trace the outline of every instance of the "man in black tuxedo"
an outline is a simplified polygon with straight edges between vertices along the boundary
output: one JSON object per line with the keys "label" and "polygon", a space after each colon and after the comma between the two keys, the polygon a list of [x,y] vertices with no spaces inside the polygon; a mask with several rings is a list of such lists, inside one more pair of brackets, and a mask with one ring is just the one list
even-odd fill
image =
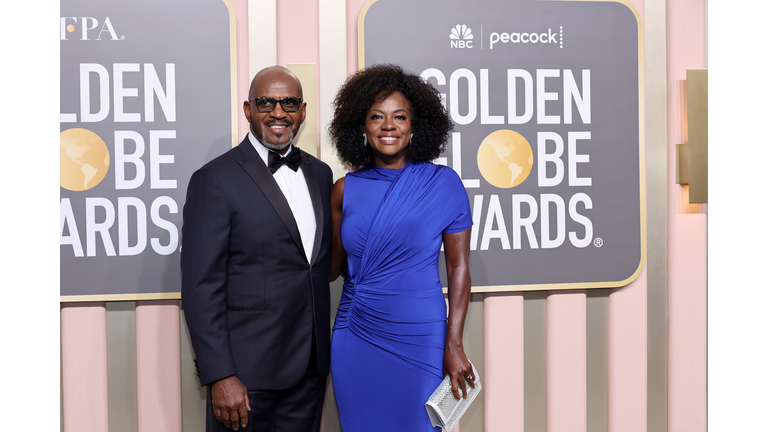
{"label": "man in black tuxedo", "polygon": [[207,386],[206,432],[245,429],[251,431],[319,431],[329,363],[330,317],[328,266],[331,231],[329,197],[332,185],[332,172],[326,164],[290,144],[306,115],[301,85],[297,77],[286,68],[275,66],[260,71],[253,79],[243,113],[250,123],[250,132],[239,145],[200,168],[190,179],[183,214],[181,266],[182,274],[182,299],[201,384]]}

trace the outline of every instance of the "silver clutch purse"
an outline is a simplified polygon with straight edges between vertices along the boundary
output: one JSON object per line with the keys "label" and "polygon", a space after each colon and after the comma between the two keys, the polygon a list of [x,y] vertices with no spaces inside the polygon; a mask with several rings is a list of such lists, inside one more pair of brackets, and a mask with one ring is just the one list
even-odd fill
{"label": "silver clutch purse", "polygon": [[482,388],[478,374],[473,364],[472,367],[475,386],[474,389],[467,384],[467,398],[455,399],[452,392],[450,377],[446,376],[429,398],[425,405],[428,414],[433,427],[439,427],[443,428],[445,432],[450,432],[478,394]]}

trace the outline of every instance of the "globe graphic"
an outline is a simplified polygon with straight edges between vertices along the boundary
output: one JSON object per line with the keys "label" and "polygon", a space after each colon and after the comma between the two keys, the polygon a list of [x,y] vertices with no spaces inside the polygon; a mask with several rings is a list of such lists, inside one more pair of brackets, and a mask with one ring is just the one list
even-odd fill
{"label": "globe graphic", "polygon": [[479,147],[477,157],[478,166],[481,174],[488,183],[499,188],[512,188],[522,183],[531,172],[533,164],[533,151],[527,140],[520,134],[511,130],[497,130],[486,137]]}
{"label": "globe graphic", "polygon": [[79,128],[71,128],[60,133],[60,186],[70,191],[82,191],[90,189],[99,184],[107,174],[110,163],[110,156],[105,142],[96,134],[88,130]]}

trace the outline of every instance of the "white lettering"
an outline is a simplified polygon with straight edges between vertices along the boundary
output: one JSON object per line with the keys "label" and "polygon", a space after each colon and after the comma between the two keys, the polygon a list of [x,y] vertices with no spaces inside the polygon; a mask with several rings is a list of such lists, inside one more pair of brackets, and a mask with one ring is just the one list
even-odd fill
{"label": "white lettering", "polygon": [[[524,124],[531,120],[533,113],[533,79],[530,73],[522,69],[508,69],[507,73],[508,95],[508,124]],[[517,115],[517,79],[523,79],[524,97],[524,111],[522,115]]]}
{"label": "white lettering", "polygon": [[[527,236],[529,245],[531,249],[538,249],[538,243],[534,231],[533,224],[538,216],[538,209],[536,201],[533,196],[525,194],[512,194],[513,206],[513,249],[521,249],[522,228],[524,228]],[[529,211],[528,217],[523,218],[521,208],[523,203],[527,204]]]}
{"label": "white lettering", "polygon": [[503,115],[489,115],[489,86],[488,69],[480,69],[480,86],[481,116],[481,124],[504,124],[504,119]]}
{"label": "white lettering", "polygon": [[[486,216],[480,250],[488,250],[491,239],[495,238],[499,239],[503,250],[510,250],[510,245],[508,235],[501,207],[498,195],[491,195],[489,205],[488,212]],[[494,220],[497,224],[498,229],[493,229]]]}
{"label": "white lettering", "polygon": [[159,238],[151,238],[150,242],[153,250],[161,255],[169,255],[175,251],[178,245],[178,230],[175,224],[160,217],[160,208],[164,206],[169,209],[169,213],[174,214],[178,213],[178,205],[171,197],[165,196],[160,196],[153,201],[150,209],[152,222],[158,227],[168,232],[169,236],[169,241],[167,245],[162,245]]}
{"label": "white lettering", "polygon": [[175,159],[174,154],[160,154],[159,145],[160,147],[160,139],[176,139],[176,130],[160,130],[158,131],[150,131],[150,183],[151,189],[175,189],[177,186],[177,181],[174,179],[168,179],[164,180],[160,179],[160,164],[173,164]]}
{"label": "white lettering", "polygon": [[582,90],[580,93],[571,69],[565,69],[563,74],[564,82],[564,124],[572,124],[572,102],[575,103],[583,124],[591,124],[591,95],[590,70],[586,69],[582,70]]}
{"label": "white lettering", "polygon": [[585,209],[592,209],[592,202],[590,197],[584,193],[577,193],[570,198],[569,205],[569,213],[572,220],[584,226],[585,230],[584,238],[579,239],[576,232],[574,231],[569,232],[569,240],[576,248],[583,248],[587,246],[592,242],[593,230],[592,224],[590,219],[582,215],[577,212],[577,205],[579,202],[584,203]]}
{"label": "white lettering", "polygon": [[[145,150],[145,145],[143,137],[137,132],[133,131],[122,131],[116,130],[114,134],[115,140],[115,189],[136,189],[144,182],[145,176],[145,165],[141,159]],[[126,179],[125,164],[134,164],[137,173],[133,179]],[[128,154],[125,151],[125,140],[132,140],[135,144],[135,152]]]}
{"label": "white lettering", "polygon": [[[60,245],[72,245],[74,256],[79,257],[83,257],[84,255],[82,246],[71,203],[69,198],[62,198],[60,204]],[[68,229],[69,235],[64,236],[65,224]]]}
{"label": "white lettering", "polygon": [[140,65],[137,63],[115,63],[113,66],[113,85],[115,110],[114,115],[115,122],[141,122],[141,117],[140,113],[124,113],[124,98],[129,97],[138,97],[138,88],[125,88],[123,84],[123,73],[128,72],[140,72]]}
{"label": "white lettering", "polygon": [[[559,134],[552,132],[538,132],[537,137],[537,152],[538,184],[539,187],[550,187],[555,186],[561,183],[564,177],[564,164],[561,158],[564,152],[564,148],[563,141]],[[553,141],[555,144],[555,149],[553,153],[547,153],[546,146],[547,141]],[[554,176],[550,177],[547,176],[547,169],[548,163],[554,164],[555,170]]]}
{"label": "white lettering", "polygon": [[[109,112],[109,79],[108,72],[105,67],[99,64],[91,63],[80,63],[80,109],[82,122],[98,122],[104,120],[107,116]],[[91,73],[97,73],[99,81],[99,110],[96,114],[91,112],[90,76]]]}
{"label": "white lettering", "polygon": [[560,115],[546,115],[546,101],[556,101],[558,98],[558,92],[547,92],[545,89],[546,78],[555,78],[560,76],[560,71],[556,69],[537,69],[537,120],[538,124],[560,124]]}
{"label": "white lettering", "polygon": [[[87,256],[91,257],[96,256],[96,234],[100,234],[107,256],[116,256],[115,249],[109,231],[115,220],[115,210],[113,205],[107,198],[89,197],[86,200],[86,240]],[[103,208],[105,212],[105,218],[103,222],[96,222],[96,210],[97,206]]]}
{"label": "white lettering", "polygon": [[168,122],[176,122],[176,116],[175,79],[175,63],[170,63],[166,64],[165,82],[165,90],[163,90],[161,83],[153,64],[149,63],[144,63],[144,90],[145,122],[154,122],[154,116],[155,110],[154,97],[157,97],[158,102]]}
{"label": "white lettering", "polygon": [[568,132],[568,162],[569,186],[591,186],[591,177],[578,177],[577,172],[577,163],[587,163],[591,160],[589,154],[577,154],[577,140],[587,140],[591,139],[591,131],[582,131],[580,132]]}
{"label": "white lettering", "polygon": [[[146,248],[147,240],[147,228],[146,207],[143,201],[135,197],[118,197],[118,234],[119,256],[132,256],[140,254]],[[136,214],[136,232],[137,240],[134,246],[129,246],[129,233],[128,229],[129,215],[128,207],[134,207]]]}
{"label": "white lettering", "polygon": [[[473,72],[464,68],[460,68],[453,72],[450,78],[450,93],[451,97],[450,106],[450,111],[451,117],[456,124],[465,125],[469,124],[475,120],[477,113],[477,81]],[[462,116],[459,112],[459,80],[462,78],[467,79],[468,114]]]}
{"label": "white lettering", "polygon": [[[541,246],[543,249],[560,247],[564,242],[566,232],[565,203],[561,196],[554,194],[541,194],[540,198],[541,224]],[[551,232],[550,225],[550,204],[555,204],[556,212],[556,234],[554,240],[550,236]]]}

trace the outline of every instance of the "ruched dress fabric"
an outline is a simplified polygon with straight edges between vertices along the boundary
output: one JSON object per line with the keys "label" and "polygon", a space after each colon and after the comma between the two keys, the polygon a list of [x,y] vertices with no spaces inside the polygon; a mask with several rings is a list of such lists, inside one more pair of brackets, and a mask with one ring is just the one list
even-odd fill
{"label": "ruched dress fabric", "polygon": [[467,194],[457,174],[449,168],[428,163],[408,163],[401,169],[387,169],[369,166],[346,175],[340,238],[347,254],[347,274],[335,323],[331,347],[331,374],[342,430],[346,432],[415,432],[440,430],[431,426],[424,404],[443,378],[442,367],[447,324],[446,306],[439,277],[438,263],[443,233],[461,232],[471,227],[472,223]]}

